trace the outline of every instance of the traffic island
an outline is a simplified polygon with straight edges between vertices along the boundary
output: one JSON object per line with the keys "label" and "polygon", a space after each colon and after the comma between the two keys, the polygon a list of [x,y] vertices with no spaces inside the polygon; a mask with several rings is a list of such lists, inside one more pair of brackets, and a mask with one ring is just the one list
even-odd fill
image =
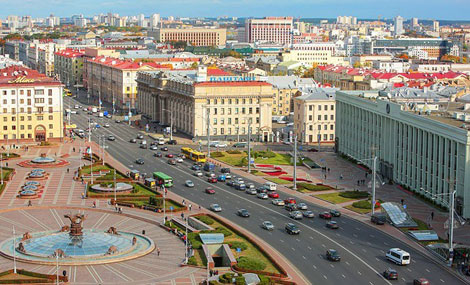
{"label": "traffic island", "polygon": [[[36,283],[45,284],[53,284],[57,283],[57,275],[44,274],[25,270],[21,269],[17,269],[17,271],[15,274],[13,269],[11,269],[0,273],[0,284],[32,284]],[[58,281],[62,283],[68,283],[68,277],[60,275]]]}

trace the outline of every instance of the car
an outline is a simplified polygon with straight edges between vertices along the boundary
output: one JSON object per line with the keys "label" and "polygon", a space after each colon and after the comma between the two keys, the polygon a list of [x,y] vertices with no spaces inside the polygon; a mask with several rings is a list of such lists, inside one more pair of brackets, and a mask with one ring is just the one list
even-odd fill
{"label": "car", "polygon": [[221,212],[222,210],[221,206],[218,204],[211,204],[210,206],[210,210],[214,211],[215,212]]}
{"label": "car", "polygon": [[246,185],[244,184],[236,184],[235,187],[236,190],[245,191],[246,189]]}
{"label": "car", "polygon": [[79,109],[79,105],[74,105],[75,110],[76,109]]}
{"label": "car", "polygon": [[226,179],[232,179],[232,177],[230,173],[226,173],[224,174]]}
{"label": "car", "polygon": [[247,188],[245,192],[248,194],[252,195],[256,195],[257,193],[255,189],[251,189]]}
{"label": "car", "polygon": [[398,279],[398,275],[397,271],[391,268],[386,269],[383,273],[384,278],[385,278],[389,280],[396,280]]}
{"label": "car", "polygon": [[328,260],[337,262],[341,260],[341,258],[337,251],[334,249],[328,249],[326,252],[326,257]]}
{"label": "car", "polygon": [[309,218],[314,218],[314,213],[311,211],[303,211],[303,216]]}
{"label": "car", "polygon": [[296,204],[296,199],[291,197],[288,198],[284,200],[285,204]]}
{"label": "car", "polygon": [[289,213],[289,217],[295,220],[299,220],[302,219],[303,215],[302,212],[298,211],[293,211]]}
{"label": "car", "polygon": [[267,230],[270,231],[274,230],[274,225],[269,221],[264,221],[262,224],[262,228]]}
{"label": "car", "polygon": [[211,188],[213,187],[208,187],[205,189],[205,193],[210,194],[215,194],[215,189]]}
{"label": "car", "polygon": [[115,123],[119,123],[117,124],[121,123],[121,120],[115,120]]}
{"label": "car", "polygon": [[135,139],[130,139],[129,143],[130,142],[131,143],[135,143],[138,141]]}
{"label": "car", "polygon": [[207,180],[209,183],[217,183],[217,178],[213,177],[208,177]]}
{"label": "car", "polygon": [[430,284],[429,280],[428,280],[425,278],[416,278],[418,279],[414,279],[413,284],[414,285],[428,285]]}
{"label": "car", "polygon": [[307,210],[307,205],[304,203],[298,203],[297,206],[298,209],[303,210]]}
{"label": "car", "polygon": [[151,145],[149,149],[152,150],[158,150],[158,147],[154,145]]}
{"label": "car", "polygon": [[177,141],[175,140],[169,140],[168,143],[170,145],[177,145]]}
{"label": "car", "polygon": [[320,213],[319,216],[320,218],[325,219],[331,219],[332,217],[332,215],[328,212],[325,211],[325,212]]}
{"label": "car", "polygon": [[294,234],[300,234],[300,230],[295,224],[291,223],[287,223],[285,226],[285,231],[289,234],[293,235]]}
{"label": "car", "polygon": [[90,111],[87,112],[88,115],[92,115],[93,113]]}
{"label": "car", "polygon": [[105,123],[103,126],[103,127],[108,128],[110,127],[110,124],[109,123]]}
{"label": "car", "polygon": [[181,163],[183,163],[183,159],[181,157],[177,157],[176,160],[176,162]]}
{"label": "car", "polygon": [[235,177],[235,182],[241,184],[245,184],[245,183],[243,179],[239,177],[237,177],[236,179]]}
{"label": "car", "polygon": [[310,152],[318,152],[318,149],[314,148],[311,148],[306,151]]}
{"label": "car", "polygon": [[248,210],[244,209],[240,209],[237,211],[237,215],[241,217],[250,217],[250,212],[249,214]]}
{"label": "car", "polygon": [[197,177],[202,177],[203,175],[204,174],[200,171],[197,171],[192,174]]}
{"label": "car", "polygon": [[262,199],[268,199],[268,195],[265,193],[258,193],[257,196],[257,198]]}
{"label": "car", "polygon": [[171,165],[176,165],[176,160],[174,159],[170,159],[166,162]]}
{"label": "car", "polygon": [[269,191],[263,186],[261,186],[256,189],[258,193],[266,193]]}
{"label": "car", "polygon": [[167,154],[166,157],[168,158],[172,158],[175,156],[172,154]]}
{"label": "car", "polygon": [[201,167],[199,165],[195,164],[196,165],[192,165],[191,168],[193,170],[201,170]]}
{"label": "car", "polygon": [[140,146],[139,147],[143,149],[147,149],[147,144],[140,144]]}
{"label": "car", "polygon": [[289,203],[291,204],[285,204],[285,207],[284,208],[288,211],[293,211],[297,210],[297,208],[296,204],[295,204]]}
{"label": "car", "polygon": [[330,212],[330,213],[332,216],[333,217],[339,217],[341,216],[341,212],[335,209],[331,209]]}
{"label": "car", "polygon": [[168,147],[162,147],[161,150],[164,151],[168,151]]}
{"label": "car", "polygon": [[138,158],[138,160],[137,158],[135,162],[140,165],[143,165],[144,164],[144,160],[142,158]]}
{"label": "car", "polygon": [[144,138],[142,134],[138,134],[137,137],[137,139],[143,139]]}
{"label": "car", "polygon": [[371,217],[371,222],[376,224],[377,225],[384,225],[387,219],[385,214],[381,213],[374,213]]}
{"label": "car", "polygon": [[221,168],[221,173],[230,173],[230,171],[231,173],[230,168]]}
{"label": "car", "polygon": [[226,185],[231,186],[229,187],[234,187],[235,185],[235,181],[231,180],[227,181],[226,180]]}
{"label": "car", "polygon": [[285,204],[283,200],[281,199],[274,199],[273,201],[272,199],[272,204],[278,206],[284,206]]}
{"label": "car", "polygon": [[292,144],[288,141],[283,141],[283,144],[288,145]]}
{"label": "car", "polygon": [[330,221],[326,223],[326,227],[332,229],[339,229],[339,227],[336,221]]}
{"label": "car", "polygon": [[279,194],[276,192],[270,192],[269,194],[268,192],[268,197],[271,198],[279,198]]}
{"label": "car", "polygon": [[161,152],[158,152],[153,155],[156,157],[162,157],[163,156]]}
{"label": "car", "polygon": [[247,182],[246,187],[251,189],[255,189],[255,185],[252,183],[248,183]]}
{"label": "car", "polygon": [[112,115],[109,114],[105,116],[106,118],[111,119],[112,119]]}
{"label": "car", "polygon": [[95,124],[95,128],[101,128],[101,125],[97,124]]}
{"label": "car", "polygon": [[216,175],[214,172],[207,172],[206,175],[208,177],[214,177],[215,179]]}
{"label": "car", "polygon": [[190,180],[186,180],[185,182],[185,186],[193,188],[191,187],[194,187],[194,183]]}
{"label": "car", "polygon": [[112,135],[110,135],[106,138],[110,141],[115,141],[115,137]]}

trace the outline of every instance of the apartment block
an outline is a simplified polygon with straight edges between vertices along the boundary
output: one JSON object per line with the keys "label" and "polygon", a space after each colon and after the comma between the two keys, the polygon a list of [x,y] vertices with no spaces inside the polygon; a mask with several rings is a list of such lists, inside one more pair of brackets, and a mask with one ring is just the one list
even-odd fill
{"label": "apartment block", "polygon": [[161,28],[148,31],[148,37],[154,37],[155,40],[162,43],[169,42],[174,42],[181,41],[189,43],[194,46],[225,46],[226,42],[226,29],[218,28],[184,28],[180,29],[174,28]]}

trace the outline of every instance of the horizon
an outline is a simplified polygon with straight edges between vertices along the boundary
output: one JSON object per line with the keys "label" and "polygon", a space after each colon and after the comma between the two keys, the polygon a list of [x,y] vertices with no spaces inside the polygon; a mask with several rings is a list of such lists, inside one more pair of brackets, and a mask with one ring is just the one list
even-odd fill
{"label": "horizon", "polygon": [[227,16],[241,18],[272,16],[291,16],[295,18],[318,19],[334,19],[338,16],[353,16],[363,20],[385,19],[390,20],[399,15],[406,19],[417,18],[421,20],[460,21],[470,21],[470,5],[464,0],[447,0],[446,6],[460,9],[438,9],[434,7],[442,6],[442,1],[434,0],[418,0],[414,1],[400,0],[391,1],[355,0],[337,0],[332,3],[325,0],[292,0],[287,5],[285,1],[275,0],[260,0],[254,3],[246,0],[235,1],[231,0],[224,1],[216,0],[201,0],[196,3],[186,0],[176,0],[170,3],[159,0],[135,0],[101,1],[83,0],[79,2],[67,0],[28,0],[12,3],[7,0],[0,0],[0,4],[4,4],[0,13],[0,18],[5,18],[10,15],[29,16],[36,18],[44,18],[52,14],[61,18],[82,14],[86,17],[91,17],[95,15],[111,13],[123,16],[131,16],[142,14],[146,16],[157,13],[165,17],[169,16],[195,18],[199,17],[212,18]]}

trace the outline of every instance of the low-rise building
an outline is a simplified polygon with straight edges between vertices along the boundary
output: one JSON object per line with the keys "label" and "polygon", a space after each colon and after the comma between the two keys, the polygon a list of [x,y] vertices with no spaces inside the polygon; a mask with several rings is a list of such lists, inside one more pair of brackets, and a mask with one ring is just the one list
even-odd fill
{"label": "low-rise building", "polygon": [[63,86],[59,81],[22,66],[11,66],[0,70],[0,142],[3,144],[16,144],[49,141],[61,141],[63,138]]}

